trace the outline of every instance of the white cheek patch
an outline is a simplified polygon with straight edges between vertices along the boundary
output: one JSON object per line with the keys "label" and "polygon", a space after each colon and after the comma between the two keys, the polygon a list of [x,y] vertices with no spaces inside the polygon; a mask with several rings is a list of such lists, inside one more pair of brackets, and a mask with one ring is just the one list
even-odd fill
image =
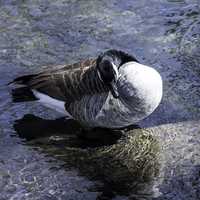
{"label": "white cheek patch", "polygon": [[97,73],[100,80],[103,82],[101,75],[98,69],[97,68]]}
{"label": "white cheek patch", "polygon": [[119,74],[117,66],[113,63],[112,64],[113,68],[117,77],[117,80],[119,78]]}
{"label": "white cheek patch", "polygon": [[[120,78],[119,77],[119,74],[117,66],[113,63],[112,64],[112,65],[116,75],[116,79]],[[99,79],[103,82],[104,82],[101,76],[101,74],[97,68],[97,72]]]}

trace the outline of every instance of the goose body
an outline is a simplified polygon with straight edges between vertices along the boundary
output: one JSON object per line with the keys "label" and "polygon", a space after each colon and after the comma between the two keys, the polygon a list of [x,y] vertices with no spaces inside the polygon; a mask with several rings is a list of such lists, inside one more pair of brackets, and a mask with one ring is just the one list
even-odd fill
{"label": "goose body", "polygon": [[109,50],[95,59],[89,60],[71,65],[66,65],[61,68],[47,71],[37,74],[24,76],[17,78],[12,82],[24,85],[30,89],[40,103],[63,114],[80,122],[84,127],[90,127],[121,128],[138,122],[152,113],[160,103],[162,96],[162,79],[158,72],[152,68],[141,64],[133,57],[123,52],[115,50]]}

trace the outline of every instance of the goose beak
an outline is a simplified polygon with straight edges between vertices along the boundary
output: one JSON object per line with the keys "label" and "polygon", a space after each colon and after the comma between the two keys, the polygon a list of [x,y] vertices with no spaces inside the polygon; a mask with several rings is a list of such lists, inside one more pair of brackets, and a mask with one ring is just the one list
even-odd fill
{"label": "goose beak", "polygon": [[118,98],[119,96],[119,94],[117,88],[116,81],[113,80],[109,85],[110,86],[110,90],[114,98]]}

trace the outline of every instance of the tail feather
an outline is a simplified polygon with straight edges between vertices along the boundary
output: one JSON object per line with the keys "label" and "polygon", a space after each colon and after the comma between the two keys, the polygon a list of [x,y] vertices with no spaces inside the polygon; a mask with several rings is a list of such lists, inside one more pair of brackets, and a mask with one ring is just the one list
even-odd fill
{"label": "tail feather", "polygon": [[[27,101],[27,96],[31,96],[32,98],[35,94],[31,91],[36,90],[41,93],[45,94],[53,98],[64,101],[65,99],[65,97],[59,87],[58,87],[53,75],[49,73],[44,72],[40,72],[42,73],[27,75],[21,76],[17,78],[16,78],[7,85],[12,84],[13,84],[15,88],[12,93],[13,93],[14,98],[12,99],[16,102],[17,100],[18,102],[21,101],[21,97],[25,96],[25,101]],[[19,96],[20,94],[20,100],[19,100],[15,97]],[[28,97],[28,101],[32,99],[33,100],[37,100],[34,98],[29,99]],[[15,86],[16,84],[16,88]]]}
{"label": "tail feather", "polygon": [[34,94],[31,89],[30,89],[27,87],[22,87],[18,88],[12,89],[12,98],[13,102],[19,102],[30,101],[34,101],[39,99],[37,98],[36,98]]}
{"label": "tail feather", "polygon": [[25,85],[36,76],[38,75],[34,74],[31,74],[33,75],[26,75],[19,77],[8,83],[8,85],[13,84],[18,84]]}

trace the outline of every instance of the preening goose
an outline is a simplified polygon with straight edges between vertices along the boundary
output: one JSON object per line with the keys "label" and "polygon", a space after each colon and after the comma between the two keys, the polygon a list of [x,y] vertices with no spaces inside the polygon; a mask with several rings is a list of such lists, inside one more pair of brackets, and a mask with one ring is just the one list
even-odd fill
{"label": "preening goose", "polygon": [[66,65],[58,69],[52,69],[40,73],[22,76],[16,79],[11,83],[23,85],[23,88],[30,89],[38,101],[46,106],[64,114],[65,115],[78,121],[84,126],[90,128],[94,127],[115,128],[121,128],[135,123],[143,119],[152,113],[160,103],[162,96],[162,79],[158,72],[152,68],[141,64],[132,56],[124,52],[116,50],[108,50],[98,56],[97,59],[92,59],[70,65]]}

